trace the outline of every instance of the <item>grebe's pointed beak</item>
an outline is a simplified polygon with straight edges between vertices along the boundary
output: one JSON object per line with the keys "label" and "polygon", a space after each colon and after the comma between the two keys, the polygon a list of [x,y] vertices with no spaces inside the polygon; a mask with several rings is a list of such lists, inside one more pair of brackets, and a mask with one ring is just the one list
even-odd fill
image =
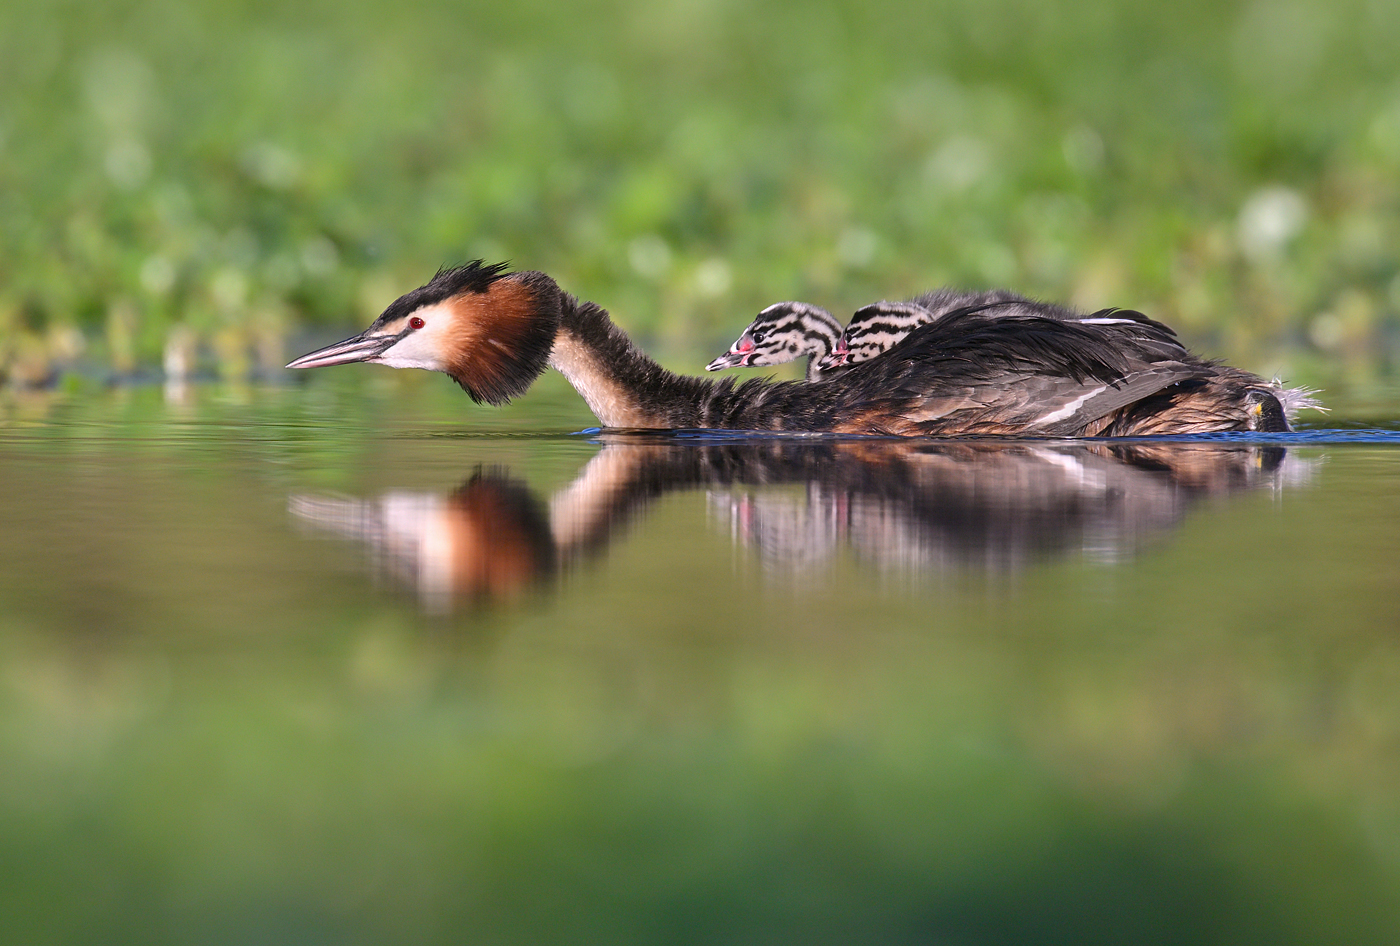
{"label": "grebe's pointed beak", "polygon": [[295,369],[319,367],[361,362],[372,361],[399,340],[400,335],[372,333],[368,330],[355,336],[299,357],[286,365],[287,369]]}

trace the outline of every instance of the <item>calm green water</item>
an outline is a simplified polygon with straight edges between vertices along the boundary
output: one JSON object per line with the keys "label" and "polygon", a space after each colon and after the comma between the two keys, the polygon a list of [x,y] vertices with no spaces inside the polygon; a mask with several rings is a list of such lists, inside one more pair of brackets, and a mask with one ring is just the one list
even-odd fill
{"label": "calm green water", "polygon": [[0,938],[15,942],[473,942],[1390,943],[1400,933],[1400,438],[1384,432],[1310,433],[1274,442],[1163,444],[932,444],[578,435],[590,417],[556,378],[507,411],[477,410],[438,377],[341,372],[302,388],[130,390],[4,401],[0,425]]}

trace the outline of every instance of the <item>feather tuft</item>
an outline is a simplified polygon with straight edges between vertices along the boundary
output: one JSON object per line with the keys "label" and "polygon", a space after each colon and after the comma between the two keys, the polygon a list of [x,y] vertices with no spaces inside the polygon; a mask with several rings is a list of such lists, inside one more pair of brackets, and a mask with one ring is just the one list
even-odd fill
{"label": "feather tuft", "polygon": [[547,365],[559,326],[561,293],[552,281],[541,273],[524,272],[494,279],[483,292],[460,294],[446,301],[456,312],[447,371],[475,402],[499,406],[524,393]]}

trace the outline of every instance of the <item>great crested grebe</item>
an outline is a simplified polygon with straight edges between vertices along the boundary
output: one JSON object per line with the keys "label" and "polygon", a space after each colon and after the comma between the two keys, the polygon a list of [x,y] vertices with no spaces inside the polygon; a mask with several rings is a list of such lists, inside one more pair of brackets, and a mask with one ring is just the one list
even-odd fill
{"label": "great crested grebe", "polygon": [[767,306],[742,333],[725,354],[715,359],[705,367],[709,371],[744,366],[771,366],[790,362],[804,356],[809,358],[806,374],[806,381],[817,381],[831,376],[831,371],[823,372],[817,365],[818,360],[832,353],[843,330],[841,323],[827,310],[811,304],[789,301]]}
{"label": "great crested grebe", "polygon": [[1247,372],[1206,362],[1183,349],[1170,329],[1132,312],[1103,325],[1024,315],[989,319],[969,310],[956,310],[915,331],[883,355],[857,365],[832,380],[818,382],[712,381],[670,373],[641,352],[596,304],[576,300],[542,272],[504,273],[505,266],[476,263],[440,271],[429,283],[398,298],[363,333],[293,360],[287,368],[305,368],[362,362],[445,371],[476,401],[499,405],[524,392],[547,366],[555,367],[572,384],[604,426],[618,428],[768,430],[916,436],[979,434],[1079,437],[1289,429],[1279,387]]}

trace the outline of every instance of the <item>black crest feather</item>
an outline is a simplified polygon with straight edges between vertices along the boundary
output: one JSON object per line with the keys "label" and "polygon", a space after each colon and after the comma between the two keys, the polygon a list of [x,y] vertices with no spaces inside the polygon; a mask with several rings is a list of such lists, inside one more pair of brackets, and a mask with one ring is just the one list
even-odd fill
{"label": "black crest feather", "polygon": [[459,266],[441,268],[428,283],[402,296],[384,310],[371,327],[372,329],[408,315],[419,308],[441,302],[448,298],[465,293],[483,293],[489,290],[492,284],[504,276],[509,264],[505,262],[487,265],[479,259]]}

